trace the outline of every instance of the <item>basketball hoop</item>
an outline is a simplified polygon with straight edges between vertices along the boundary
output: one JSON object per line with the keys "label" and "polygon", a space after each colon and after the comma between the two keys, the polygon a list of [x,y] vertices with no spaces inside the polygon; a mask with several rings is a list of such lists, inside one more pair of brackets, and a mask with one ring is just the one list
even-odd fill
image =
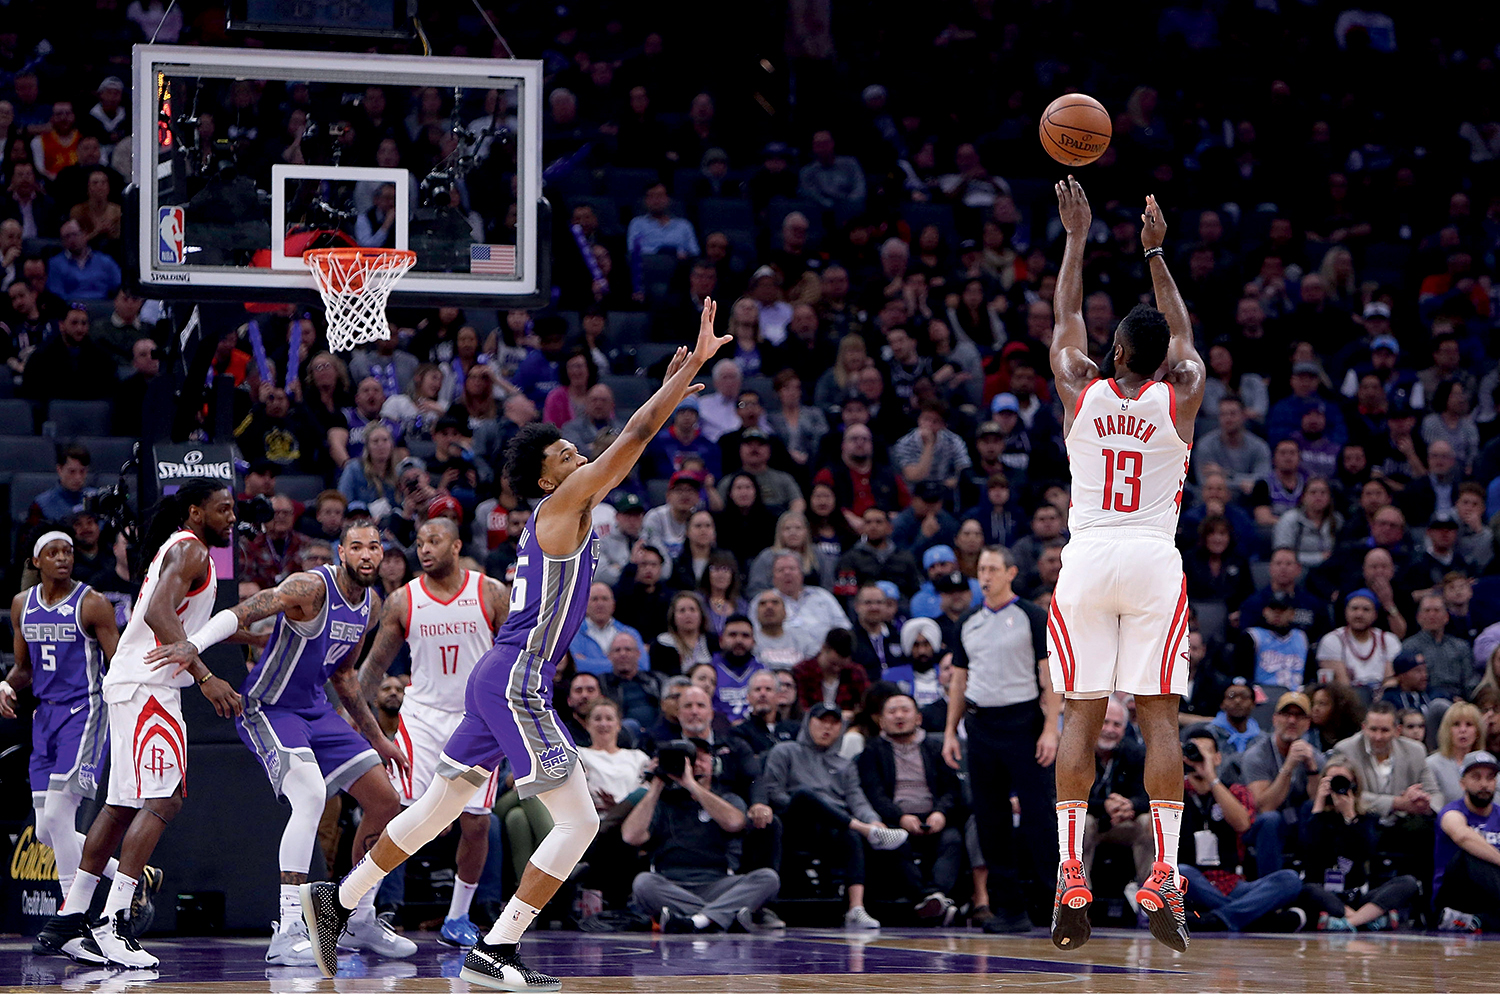
{"label": "basketball hoop", "polygon": [[336,247],[308,250],[302,256],[309,267],[325,304],[329,347],[334,353],[350,350],[357,344],[386,339],[390,333],[385,313],[387,301],[395,283],[416,263],[417,255],[414,251],[356,247]]}

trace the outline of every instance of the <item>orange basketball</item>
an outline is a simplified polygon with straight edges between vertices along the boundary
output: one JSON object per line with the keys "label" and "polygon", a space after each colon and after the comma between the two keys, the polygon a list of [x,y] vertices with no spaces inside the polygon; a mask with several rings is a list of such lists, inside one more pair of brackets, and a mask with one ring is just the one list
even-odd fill
{"label": "orange basketball", "polygon": [[1041,119],[1039,133],[1042,146],[1053,159],[1066,166],[1081,166],[1097,160],[1107,150],[1112,134],[1112,125],[1109,113],[1096,99],[1080,93],[1074,93],[1059,97],[1047,107]]}

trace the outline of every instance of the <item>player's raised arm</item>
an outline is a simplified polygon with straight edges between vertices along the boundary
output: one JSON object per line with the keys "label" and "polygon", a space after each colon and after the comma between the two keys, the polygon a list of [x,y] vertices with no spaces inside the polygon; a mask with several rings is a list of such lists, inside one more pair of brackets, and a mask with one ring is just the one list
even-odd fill
{"label": "player's raised arm", "polygon": [[693,381],[701,367],[714,357],[719,349],[732,341],[732,337],[715,335],[713,324],[717,304],[706,299],[694,348],[679,347],[670,364],[663,385],[631,417],[614,443],[596,460],[578,470],[557,487],[555,494],[564,501],[557,505],[560,510],[589,511],[626,477],[682,400],[702,390],[704,386]]}
{"label": "player's raised arm", "polygon": [[1085,192],[1070,174],[1066,180],[1055,185],[1060,217],[1066,231],[1065,249],[1054,297],[1055,324],[1050,352],[1051,369],[1066,413],[1071,414],[1077,396],[1090,380],[1098,377],[1098,368],[1088,356],[1086,328],[1083,313],[1083,261],[1092,214]]}
{"label": "player's raised arm", "polygon": [[1186,305],[1166,265],[1163,247],[1166,230],[1163,214],[1153,195],[1148,195],[1142,218],[1142,244],[1147,255],[1158,310],[1165,316],[1171,333],[1167,355],[1168,381],[1172,383],[1178,394],[1177,407],[1179,428],[1185,422],[1190,429],[1201,404],[1206,382],[1205,367],[1195,345],[1191,320]]}

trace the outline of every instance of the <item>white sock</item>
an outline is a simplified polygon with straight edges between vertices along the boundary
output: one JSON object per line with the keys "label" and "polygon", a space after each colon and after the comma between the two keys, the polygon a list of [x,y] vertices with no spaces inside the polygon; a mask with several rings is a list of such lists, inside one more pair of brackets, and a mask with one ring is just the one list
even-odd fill
{"label": "white sock", "polygon": [[66,900],[76,876],[76,868],[75,872],[66,876],[60,875],[58,879],[63,899]]}
{"label": "white sock", "polygon": [[376,918],[374,907],[374,901],[382,879],[368,889],[355,908],[350,921],[365,924],[372,924]]}
{"label": "white sock", "polygon": [[538,914],[540,910],[513,896],[492,928],[485,936],[485,943],[492,945],[518,943],[521,937]]}
{"label": "white sock", "polygon": [[1170,867],[1176,876],[1178,873],[1179,839],[1183,808],[1182,802],[1177,801],[1152,799],[1150,803],[1156,846],[1157,861]]}
{"label": "white sock", "polygon": [[356,909],[368,891],[378,885],[388,872],[381,869],[373,860],[367,853],[339,885],[339,904],[350,910]]}
{"label": "white sock", "polygon": [[478,885],[477,883],[469,883],[455,877],[454,886],[447,919],[453,919],[467,916]]}
{"label": "white sock", "polygon": [[1084,853],[1083,845],[1088,802],[1077,800],[1058,801],[1056,806],[1058,829],[1059,856],[1064,861],[1081,861]]}
{"label": "white sock", "polygon": [[103,913],[107,917],[112,917],[121,910],[129,912],[138,881],[118,872],[112,882]]}
{"label": "white sock", "polygon": [[707,929],[711,925],[711,921],[702,913],[691,915],[690,919],[696,929],[701,930]]}
{"label": "white sock", "polygon": [[64,898],[64,903],[58,915],[69,915],[86,912],[88,909],[100,880],[100,876],[79,868],[69,889]]}
{"label": "white sock", "polygon": [[280,929],[284,932],[289,929],[294,922],[302,918],[302,913],[300,895],[300,885],[290,884],[280,884],[279,911]]}

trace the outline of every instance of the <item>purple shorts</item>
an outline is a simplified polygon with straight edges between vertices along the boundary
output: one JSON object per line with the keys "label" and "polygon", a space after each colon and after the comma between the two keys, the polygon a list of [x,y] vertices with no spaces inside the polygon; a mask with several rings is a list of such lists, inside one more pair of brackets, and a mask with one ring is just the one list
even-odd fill
{"label": "purple shorts", "polygon": [[242,740],[261,761],[277,795],[281,794],[281,781],[293,756],[317,764],[323,774],[328,796],[347,789],[367,771],[381,764],[379,756],[364,737],[357,732],[327,703],[307,709],[287,709],[246,698],[243,716],[235,721]]}
{"label": "purple shorts", "polygon": [[66,791],[89,798],[97,791],[99,774],[108,750],[108,715],[100,697],[96,695],[68,703],[41,703],[33,716],[32,744],[33,748],[29,763],[30,783],[33,792]]}
{"label": "purple shorts", "polygon": [[552,680],[556,666],[513,646],[494,646],[479,659],[466,687],[464,715],[445,747],[436,772],[447,778],[463,777],[479,788],[504,758],[510,762],[517,790],[524,799],[562,785],[580,758],[566,727],[551,708]]}

